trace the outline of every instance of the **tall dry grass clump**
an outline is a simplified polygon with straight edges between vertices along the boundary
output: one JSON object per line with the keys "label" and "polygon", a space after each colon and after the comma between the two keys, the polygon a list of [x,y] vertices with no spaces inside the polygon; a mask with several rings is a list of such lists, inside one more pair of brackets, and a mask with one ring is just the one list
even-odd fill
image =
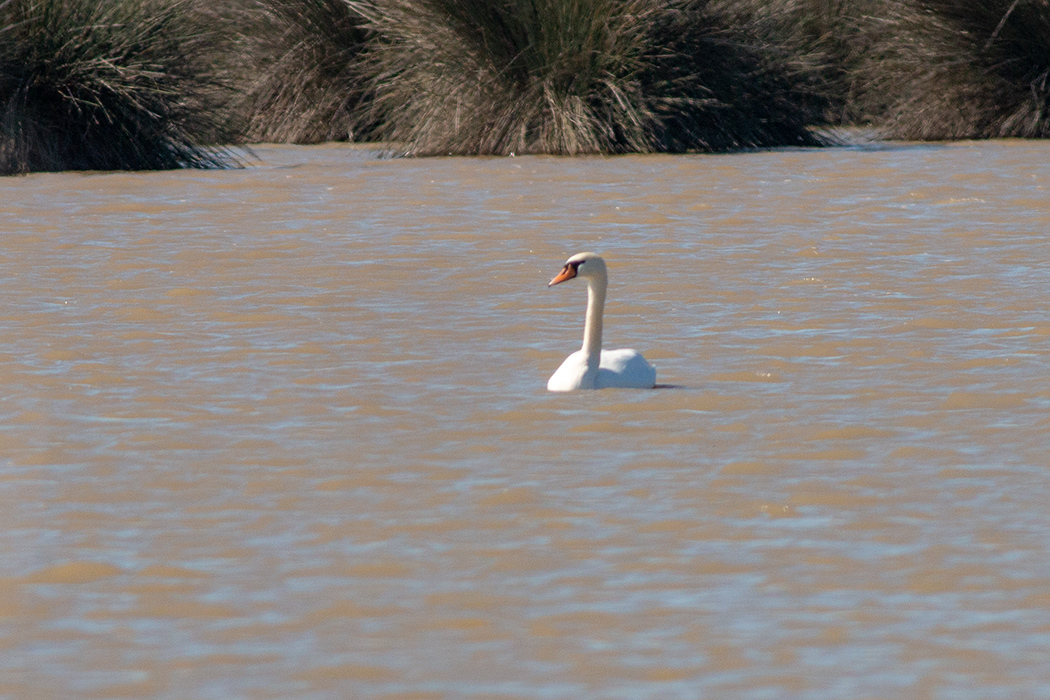
{"label": "tall dry grass clump", "polygon": [[356,62],[368,38],[363,18],[343,0],[242,0],[219,10],[230,25],[237,28],[237,52],[235,56],[241,70],[236,81],[241,87],[244,96],[238,105],[244,137],[251,142],[312,143],[353,138],[352,113],[360,101],[362,92]]}
{"label": "tall dry grass clump", "polygon": [[234,161],[228,151],[203,145],[234,140],[225,122],[224,106],[230,102],[226,87],[210,76],[208,63],[215,41],[195,22],[190,0],[5,0],[0,3],[0,173],[83,169],[128,170],[225,166]]}
{"label": "tall dry grass clump", "polygon": [[875,46],[888,38],[892,29],[885,20],[896,0],[768,0],[753,9],[763,17],[753,23],[775,44],[782,47],[796,60],[808,65],[805,74],[809,81],[811,122],[839,126],[869,124],[874,117],[870,110],[878,105],[860,100],[863,91],[858,70]]}
{"label": "tall dry grass clump", "polygon": [[649,47],[644,56],[641,75],[642,97],[655,116],[652,129],[658,151],[679,152],[688,150],[723,151],[752,147],[792,146],[813,146],[822,143],[807,127],[822,122],[820,106],[824,97],[818,85],[818,65],[806,51],[787,43],[779,29],[790,21],[790,2],[732,0],[723,2],[694,2],[664,5],[656,15],[647,35]]}
{"label": "tall dry grass clump", "polygon": [[374,125],[377,137],[400,144],[409,155],[543,153],[564,154],[710,150],[787,145],[815,145],[819,141],[807,130],[799,80],[780,52],[735,20],[735,2],[654,0],[355,0],[350,5],[368,19],[367,27],[376,35],[360,65],[372,94],[360,118]]}
{"label": "tall dry grass clump", "polygon": [[894,3],[886,19],[893,29],[874,49],[859,75],[874,111],[881,112],[883,133],[889,138],[927,140],[1010,137],[1050,137],[1050,2],[1043,0],[911,0],[906,3]]}

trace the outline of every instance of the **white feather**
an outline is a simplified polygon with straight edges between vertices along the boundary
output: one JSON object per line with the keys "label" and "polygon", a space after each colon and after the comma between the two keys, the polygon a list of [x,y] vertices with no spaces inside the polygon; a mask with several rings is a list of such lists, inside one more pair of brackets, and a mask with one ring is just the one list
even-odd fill
{"label": "white feather", "polygon": [[547,387],[549,391],[571,391],[581,389],[621,388],[654,388],[657,371],[634,349],[601,350],[603,315],[607,284],[607,271],[605,261],[595,253],[580,253],[569,258],[561,274],[554,278],[549,286],[577,277],[586,278],[588,285],[588,303],[582,349],[570,354],[549,380]]}

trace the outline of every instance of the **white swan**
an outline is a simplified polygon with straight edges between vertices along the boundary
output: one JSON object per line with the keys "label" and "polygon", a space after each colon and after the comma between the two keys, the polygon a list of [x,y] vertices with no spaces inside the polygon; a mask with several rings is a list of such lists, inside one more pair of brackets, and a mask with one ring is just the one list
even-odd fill
{"label": "white swan", "polygon": [[588,285],[588,302],[582,350],[570,354],[549,380],[547,387],[549,391],[571,391],[579,389],[624,388],[651,388],[655,386],[656,370],[634,349],[602,350],[602,336],[603,314],[607,285],[607,270],[605,260],[593,252],[583,252],[570,257],[560,273],[549,282],[549,287],[577,277],[586,278]]}

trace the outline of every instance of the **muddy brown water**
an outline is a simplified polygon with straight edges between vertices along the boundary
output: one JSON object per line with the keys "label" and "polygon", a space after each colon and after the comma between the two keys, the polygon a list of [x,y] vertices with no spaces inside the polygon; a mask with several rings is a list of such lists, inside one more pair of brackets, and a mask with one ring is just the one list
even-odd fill
{"label": "muddy brown water", "polygon": [[[240,171],[45,175],[3,179],[0,209],[0,698],[723,699],[1050,698],[1050,144],[990,142],[668,157],[390,160],[350,147],[259,147],[259,161]],[[544,286],[571,253],[605,253],[611,268],[605,347],[637,347],[672,388],[549,395],[545,380],[582,339],[583,285]]]}

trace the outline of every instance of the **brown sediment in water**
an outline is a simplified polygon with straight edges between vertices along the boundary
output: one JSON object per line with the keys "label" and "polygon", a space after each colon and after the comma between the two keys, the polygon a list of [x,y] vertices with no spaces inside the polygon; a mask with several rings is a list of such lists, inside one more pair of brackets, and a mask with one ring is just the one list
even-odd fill
{"label": "brown sediment in water", "polygon": [[[31,176],[8,183],[3,205],[0,456],[0,552],[0,690],[13,696],[228,695],[259,698],[333,694],[352,697],[617,695],[839,697],[1024,692],[1047,683],[1044,638],[1049,628],[1045,465],[1048,403],[1046,277],[1046,145],[994,143],[670,158],[383,160],[349,147],[259,148],[263,164],[243,171]],[[582,249],[600,250],[610,262],[607,342],[642,350],[672,390],[548,395],[545,380],[580,340],[582,298],[545,293],[550,268]]]}

